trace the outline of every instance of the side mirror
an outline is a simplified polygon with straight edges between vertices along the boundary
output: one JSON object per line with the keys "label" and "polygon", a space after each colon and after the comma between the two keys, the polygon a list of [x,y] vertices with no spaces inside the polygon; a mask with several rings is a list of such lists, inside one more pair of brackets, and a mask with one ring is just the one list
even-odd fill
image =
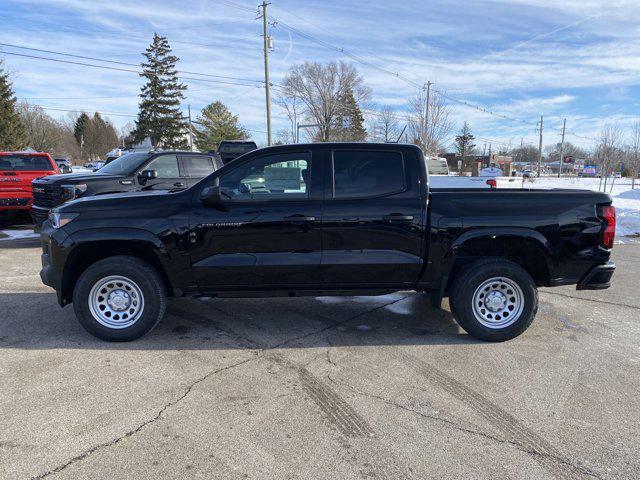
{"label": "side mirror", "polygon": [[72,168],[69,166],[65,164],[63,164],[59,166],[61,173],[65,174],[72,173]]}
{"label": "side mirror", "polygon": [[200,201],[206,206],[219,206],[222,201],[222,196],[219,185],[213,185],[215,186],[210,186],[203,189],[200,194]]}
{"label": "side mirror", "polygon": [[147,184],[145,183],[150,180],[156,179],[158,175],[156,170],[142,170],[138,175],[138,180],[141,185]]}

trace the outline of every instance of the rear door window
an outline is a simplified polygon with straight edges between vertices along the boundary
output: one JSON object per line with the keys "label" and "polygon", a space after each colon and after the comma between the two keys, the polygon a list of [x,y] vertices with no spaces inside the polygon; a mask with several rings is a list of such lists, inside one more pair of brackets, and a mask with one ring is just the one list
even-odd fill
{"label": "rear door window", "polygon": [[405,187],[405,179],[403,158],[399,152],[383,151],[340,151],[333,152],[333,198],[360,198],[384,196],[403,191]]}
{"label": "rear door window", "polygon": [[8,156],[0,156],[0,170],[9,171],[52,171],[53,168],[48,158],[43,156],[21,155],[20,156],[14,155]]}
{"label": "rear door window", "polygon": [[207,176],[214,172],[216,168],[213,158],[209,156],[194,156],[190,155],[181,157],[184,174],[188,177],[197,178],[202,178]]}

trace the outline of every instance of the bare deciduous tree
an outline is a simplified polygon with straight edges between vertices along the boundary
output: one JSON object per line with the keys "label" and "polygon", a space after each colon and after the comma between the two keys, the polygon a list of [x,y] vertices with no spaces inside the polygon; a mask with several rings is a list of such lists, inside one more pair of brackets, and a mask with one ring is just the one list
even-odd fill
{"label": "bare deciduous tree", "polygon": [[622,161],[624,152],[621,147],[623,138],[623,133],[618,123],[608,123],[603,126],[601,131],[599,143],[596,148],[596,157],[600,163],[601,177],[599,188],[601,188],[604,180],[604,191],[606,191],[608,177],[614,167]]}
{"label": "bare deciduous tree", "polygon": [[632,189],[635,189],[635,184],[640,168],[640,118],[638,118],[634,124],[629,145],[630,149],[628,158],[629,168],[632,178]]}
{"label": "bare deciduous tree", "polygon": [[373,121],[371,131],[373,140],[383,142],[396,142],[401,131],[399,127],[398,116],[389,105],[385,105],[377,112]]}
{"label": "bare deciduous tree", "polygon": [[429,104],[427,109],[427,96],[425,91],[421,88],[409,102],[409,113],[408,118],[410,134],[413,143],[421,147],[426,154],[433,155],[437,153],[444,145],[445,139],[452,129],[452,124],[450,118],[451,109],[445,102],[444,97],[437,92],[432,91],[429,97]]}
{"label": "bare deciduous tree", "polygon": [[290,123],[289,128],[284,131],[279,132],[278,137],[282,143],[295,143],[297,139],[297,126],[302,119],[302,114],[304,110],[304,104],[298,95],[294,92],[290,95],[285,94],[285,92],[282,92],[274,98],[274,103],[281,107],[283,111],[286,115]]}
{"label": "bare deciduous tree", "polygon": [[341,107],[346,94],[350,89],[357,104],[361,105],[370,98],[370,89],[364,85],[364,81],[354,66],[343,62],[332,62],[325,65],[315,62],[305,62],[307,63],[292,66],[284,81],[283,95],[291,99],[295,98],[299,99],[303,107],[300,113],[311,123],[317,124],[314,137],[319,141],[325,142],[331,140],[337,117],[345,111]]}
{"label": "bare deciduous tree", "polygon": [[62,126],[44,111],[41,106],[29,104],[27,101],[21,101],[16,108],[27,133],[27,143],[29,147],[37,151],[56,153],[55,151],[59,146],[62,139]]}

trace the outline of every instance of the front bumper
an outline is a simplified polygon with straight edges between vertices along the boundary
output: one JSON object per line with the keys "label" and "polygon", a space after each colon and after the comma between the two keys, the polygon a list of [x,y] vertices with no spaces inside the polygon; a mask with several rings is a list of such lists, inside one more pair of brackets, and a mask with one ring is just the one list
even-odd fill
{"label": "front bumper", "polygon": [[34,205],[31,208],[31,215],[34,222],[37,228],[40,228],[45,220],[47,220],[50,210],[49,208],[41,207]]}
{"label": "front bumper", "polygon": [[578,290],[597,290],[610,288],[611,282],[611,278],[615,270],[615,264],[612,262],[608,262],[604,264],[595,266],[586,273],[579,281],[576,288]]}
{"label": "front bumper", "polygon": [[58,301],[62,307],[65,303],[62,298],[62,287],[63,279],[60,254],[60,243],[66,238],[66,234],[59,229],[53,230],[48,221],[44,223],[40,232],[41,246],[42,246],[41,261],[42,268],[40,272],[40,276],[42,283],[56,290]]}
{"label": "front bumper", "polygon": [[0,211],[8,211],[29,210],[31,207],[31,198],[27,197],[5,197],[0,199]]}

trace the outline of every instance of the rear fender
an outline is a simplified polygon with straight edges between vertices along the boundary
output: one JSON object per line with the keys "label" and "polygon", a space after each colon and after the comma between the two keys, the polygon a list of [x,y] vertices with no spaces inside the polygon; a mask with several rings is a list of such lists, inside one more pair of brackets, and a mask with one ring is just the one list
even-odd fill
{"label": "rear fender", "polygon": [[514,261],[527,270],[534,279],[537,285],[547,285],[552,267],[553,253],[548,239],[538,231],[532,229],[515,227],[505,227],[503,228],[481,228],[468,231],[462,234],[454,240],[443,259],[443,277],[449,283],[464,265],[480,258],[493,257],[502,257]]}

